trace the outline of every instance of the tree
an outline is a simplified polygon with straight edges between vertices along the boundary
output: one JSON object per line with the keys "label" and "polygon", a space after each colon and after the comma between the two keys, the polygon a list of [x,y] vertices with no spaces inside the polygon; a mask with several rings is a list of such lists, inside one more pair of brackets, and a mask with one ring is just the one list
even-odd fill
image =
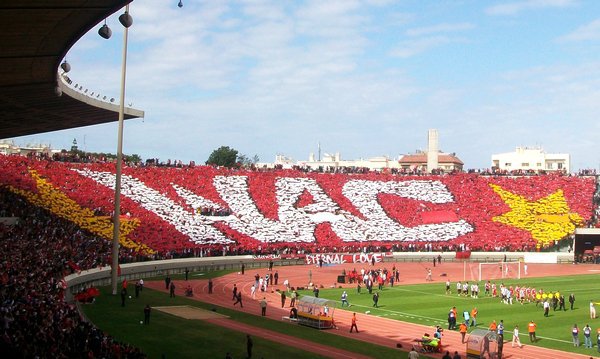
{"label": "tree", "polygon": [[249,157],[243,154],[239,154],[237,158],[237,162],[240,166],[245,167],[251,167],[255,165],[255,164],[259,162],[259,158],[258,155],[254,155],[254,157],[253,158],[249,158]]}
{"label": "tree", "polygon": [[134,154],[130,155],[124,155],[124,157],[127,163],[128,162],[137,163],[141,163],[142,161],[142,157],[137,154]]}
{"label": "tree", "polygon": [[206,162],[207,165],[214,165],[228,167],[230,168],[236,166],[236,162],[238,153],[238,151],[227,146],[221,146],[221,147],[213,151]]}

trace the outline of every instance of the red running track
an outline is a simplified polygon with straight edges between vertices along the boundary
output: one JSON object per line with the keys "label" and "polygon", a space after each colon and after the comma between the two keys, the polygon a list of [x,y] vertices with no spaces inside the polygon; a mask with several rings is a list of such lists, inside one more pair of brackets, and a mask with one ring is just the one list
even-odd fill
{"label": "red running track", "polygon": [[[208,294],[208,281],[200,279],[186,281],[175,281],[178,295],[183,295],[184,289],[188,284],[193,286],[195,299],[232,309],[241,310],[253,314],[260,315],[259,301],[264,296],[268,301],[267,316],[271,319],[280,320],[289,314],[289,297],[285,307],[281,309],[281,296],[275,289],[284,290],[283,281],[287,278],[293,287],[307,285],[310,271],[314,284],[332,287],[343,268],[348,272],[355,268],[360,271],[361,264],[345,264],[318,268],[314,266],[299,266],[275,267],[279,274],[279,285],[269,287],[269,291],[264,293],[257,291],[255,299],[250,298],[250,289],[254,282],[254,274],[264,276],[267,272],[266,268],[248,271],[243,275],[236,273],[213,279],[213,294]],[[424,332],[432,332],[432,326],[414,324],[361,313],[357,313],[357,323],[360,333],[349,333],[352,310],[337,308],[335,312],[335,320],[339,329],[329,331],[335,334],[395,349],[400,342],[402,350],[409,351],[415,338],[420,338]],[[307,342],[283,334],[245,325],[229,320],[211,320],[211,322],[278,342],[286,343],[304,350],[311,348],[314,353],[333,358],[363,358],[363,356],[313,342]],[[547,359],[588,359],[590,356],[544,348],[528,344],[524,339],[522,348],[512,348],[509,342],[504,345],[504,358],[517,359],[524,358]],[[598,265],[545,264],[528,264],[528,277],[535,277],[580,274],[588,274],[598,271]],[[401,272],[399,285],[425,283],[425,267],[430,263],[376,263],[375,268],[387,267],[389,271],[393,265]],[[432,268],[434,281],[444,282],[448,277],[453,282],[463,279],[464,268],[462,263],[445,263]],[[443,338],[443,348],[451,353],[458,351],[464,359],[466,347],[461,342],[460,332],[446,331]],[[244,309],[233,305],[232,294],[233,283],[243,294]],[[146,286],[159,290],[166,291],[162,282],[147,282]],[[355,285],[344,285],[354,290]],[[439,277],[441,273],[445,273],[447,277]],[[441,357],[442,353],[432,356]]]}

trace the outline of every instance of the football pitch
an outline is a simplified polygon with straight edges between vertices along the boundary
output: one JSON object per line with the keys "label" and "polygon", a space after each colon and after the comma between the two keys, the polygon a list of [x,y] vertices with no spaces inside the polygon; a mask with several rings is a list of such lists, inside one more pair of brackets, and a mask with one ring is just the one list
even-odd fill
{"label": "football pitch", "polygon": [[[234,358],[246,358],[246,332],[231,330],[204,320],[192,320],[172,315],[157,309],[152,310],[150,325],[142,325],[144,305],[148,304],[152,307],[185,306],[211,311],[215,310],[237,322],[255,327],[261,330],[278,332],[315,343],[324,343],[332,347],[341,348],[351,352],[375,358],[408,358],[406,352],[344,337],[331,333],[289,323],[284,321],[267,319],[259,316],[206,303],[180,296],[169,298],[169,293],[153,290],[148,288],[144,289],[139,298],[134,297],[127,299],[125,307],[121,306],[119,296],[111,295],[111,287],[100,287],[101,294],[93,304],[82,305],[83,310],[88,319],[104,331],[111,334],[116,340],[125,342],[140,348],[150,358],[224,358],[227,352]],[[273,339],[269,340],[258,335],[254,337],[254,358],[274,358],[281,357],[310,359],[324,357],[293,346],[283,345]],[[227,272],[208,272],[206,277],[216,277]],[[173,279],[181,279],[181,276],[174,275]],[[161,283],[163,278],[153,278]],[[149,278],[145,283],[151,283]]]}
{"label": "football pitch", "polygon": [[[505,329],[505,341],[511,341],[513,328],[518,325],[520,332],[520,339],[523,344],[530,344],[527,329],[528,323],[533,320],[537,325],[536,335],[538,340],[534,345],[566,351],[594,355],[598,355],[597,338],[597,331],[600,327],[600,319],[590,319],[590,301],[599,302],[596,306],[600,309],[600,283],[598,274],[585,275],[496,280],[498,288],[502,282],[507,286],[528,286],[546,292],[558,292],[566,297],[566,311],[550,309],[549,316],[545,318],[542,306],[534,302],[521,304],[515,300],[512,305],[502,303],[499,297],[493,298],[484,294],[484,282],[480,282],[480,298],[456,295],[456,282],[451,282],[451,294],[446,294],[445,282],[440,281],[433,284],[406,285],[390,287],[386,285],[379,293],[378,309],[374,307],[372,297],[363,286],[359,295],[356,289],[346,289],[351,306],[349,310],[376,316],[434,327],[439,324],[447,332],[448,324],[448,313],[452,307],[456,307],[458,313],[457,323],[462,321],[464,311],[470,312],[475,306],[478,311],[476,328],[486,329],[494,319],[497,322],[504,321]],[[322,289],[319,297],[338,301],[338,309],[341,304],[340,297],[344,289]],[[593,349],[583,348],[583,327],[587,324],[591,325]],[[581,346],[577,348],[573,347],[571,329],[575,323],[579,327]],[[574,310],[570,310],[568,298],[572,292],[575,296]],[[313,295],[312,291],[301,291],[300,294]],[[373,292],[378,291],[375,285]]]}

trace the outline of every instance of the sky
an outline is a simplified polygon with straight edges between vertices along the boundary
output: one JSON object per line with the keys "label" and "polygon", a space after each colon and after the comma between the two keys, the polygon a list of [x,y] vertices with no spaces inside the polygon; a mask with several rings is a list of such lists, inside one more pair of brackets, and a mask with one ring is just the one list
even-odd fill
{"label": "sky", "polygon": [[[307,1],[265,0],[183,0],[183,8],[177,7],[178,0],[134,0],[129,7],[135,22],[128,32],[126,103],[145,112],[145,119],[125,121],[123,152],[147,158],[174,159],[204,163],[214,149],[226,145],[249,157],[258,156],[261,162],[273,162],[277,153],[299,160],[307,160],[310,152],[337,153],[346,160],[386,155],[393,158],[427,148],[427,129],[438,129],[440,151],[456,153],[468,168],[490,168],[492,154],[514,151],[517,146],[540,146],[548,153],[570,153],[572,170],[600,167],[600,0],[425,1],[421,0],[311,0]],[[68,77],[92,91],[119,99],[123,29],[117,19],[120,11],[106,20],[114,33],[108,41],[98,36],[99,23],[70,49],[66,57],[72,68]],[[69,148],[74,138],[85,151],[116,153],[117,123],[14,138],[15,144],[44,143],[56,148]]]}

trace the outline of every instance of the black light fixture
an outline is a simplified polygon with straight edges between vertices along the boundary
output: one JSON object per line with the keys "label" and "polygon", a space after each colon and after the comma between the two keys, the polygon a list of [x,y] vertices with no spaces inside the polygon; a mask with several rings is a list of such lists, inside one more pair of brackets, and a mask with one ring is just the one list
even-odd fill
{"label": "black light fixture", "polygon": [[133,23],[133,18],[129,14],[127,10],[124,13],[119,16],[119,21],[125,28],[129,28]]}
{"label": "black light fixture", "polygon": [[180,8],[184,7],[183,6],[183,4],[182,0],[179,0],[179,2],[177,6]]}
{"label": "black light fixture", "polygon": [[71,69],[71,67],[69,63],[67,63],[66,58],[60,66],[64,72],[64,73],[68,73]]}
{"label": "black light fixture", "polygon": [[103,26],[98,30],[98,34],[103,38],[105,39],[109,39],[112,35],[112,31],[108,26],[105,19],[105,22]]}

